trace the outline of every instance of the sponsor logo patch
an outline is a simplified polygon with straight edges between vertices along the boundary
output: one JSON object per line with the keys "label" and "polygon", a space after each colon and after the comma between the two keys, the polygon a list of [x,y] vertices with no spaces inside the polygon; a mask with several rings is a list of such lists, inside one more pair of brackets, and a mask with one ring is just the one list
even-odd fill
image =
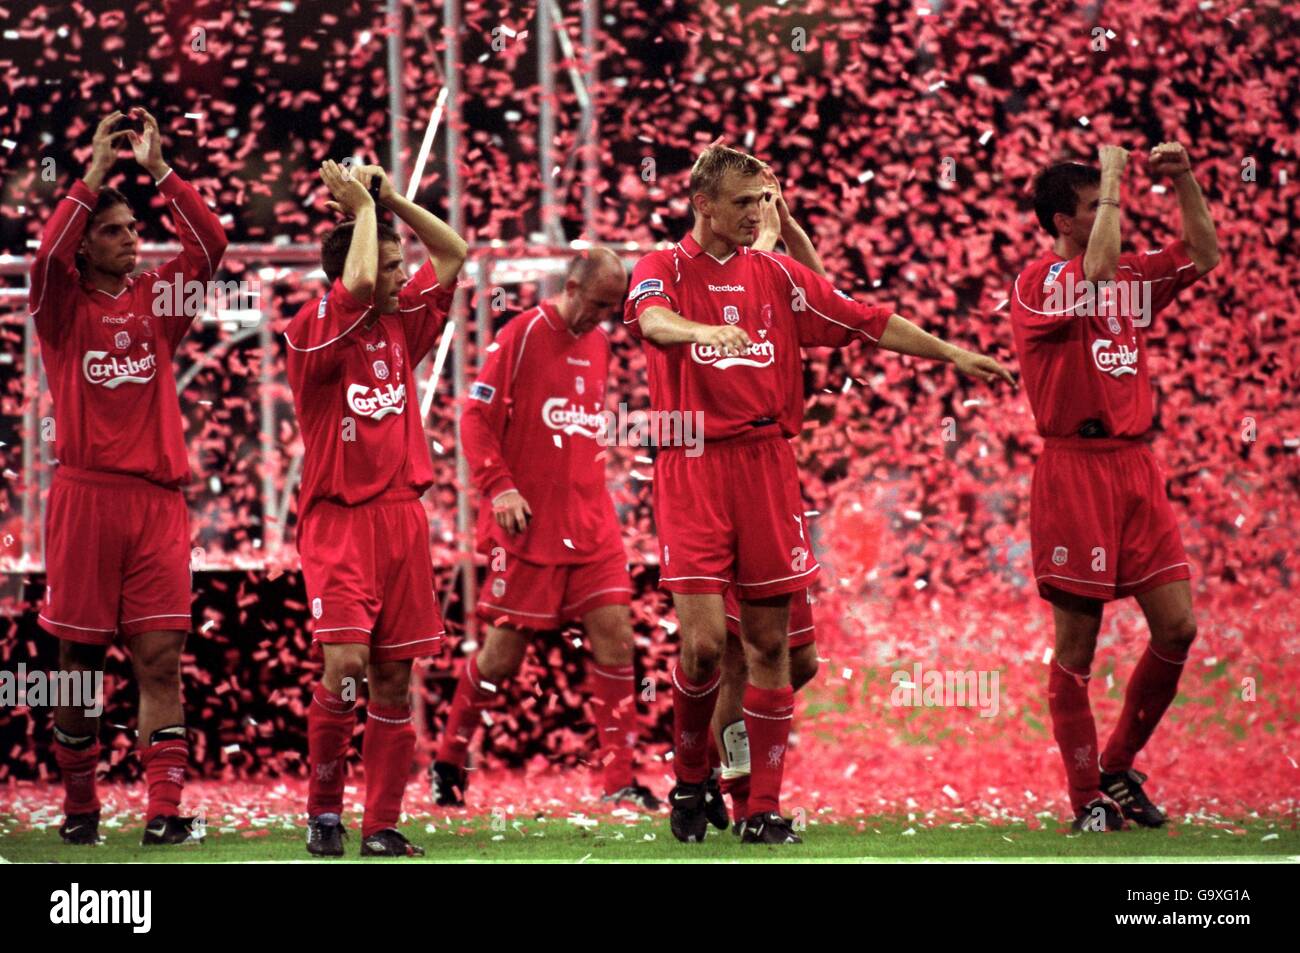
{"label": "sponsor logo patch", "polygon": [[1112,350],[1113,341],[1107,339],[1096,339],[1092,345],[1091,350],[1097,369],[1116,378],[1137,373],[1138,349],[1122,343]]}
{"label": "sponsor logo patch", "polygon": [[634,287],[630,294],[633,297],[642,294],[652,292],[662,292],[664,288],[662,279],[652,278],[648,278],[643,280]]}
{"label": "sponsor logo patch", "polygon": [[1043,288],[1045,290],[1056,281],[1057,276],[1069,262],[1063,261],[1054,264],[1050,267],[1044,281]]}
{"label": "sponsor logo patch", "polygon": [[113,389],[127,383],[143,384],[153,379],[156,371],[156,358],[154,354],[147,354],[140,359],[111,357],[107,351],[87,351],[83,359],[83,374],[90,383]]}
{"label": "sponsor logo patch", "polygon": [[602,414],[588,411],[565,397],[554,397],[546,401],[542,409],[542,420],[549,428],[560,431],[570,436],[579,435],[594,438],[605,431],[605,419]]}
{"label": "sponsor logo patch", "polygon": [[493,400],[495,395],[495,388],[489,384],[475,382],[471,388],[469,395],[470,399],[478,400],[482,402],[490,404]]}
{"label": "sponsor logo patch", "polygon": [[390,383],[383,388],[371,388],[364,384],[351,384],[347,391],[347,404],[352,411],[360,416],[378,420],[393,413],[400,414],[404,411],[406,393],[404,384],[394,385]]}
{"label": "sponsor logo patch", "polygon": [[739,355],[726,355],[719,349],[710,345],[691,344],[691,358],[698,364],[710,366],[723,370],[736,366],[755,367],[761,368],[772,365],[774,361],[775,347],[773,342],[764,340],[752,343]]}

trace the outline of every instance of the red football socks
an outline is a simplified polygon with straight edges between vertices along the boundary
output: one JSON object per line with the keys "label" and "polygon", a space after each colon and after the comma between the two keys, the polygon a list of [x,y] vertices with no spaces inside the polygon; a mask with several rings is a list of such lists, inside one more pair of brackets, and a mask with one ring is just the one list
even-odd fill
{"label": "red football socks", "polygon": [[708,748],[711,721],[717,698],[717,691],[721,675],[720,669],[703,684],[693,684],[686,679],[679,666],[675,665],[672,671],[674,722],[674,768],[677,779],[684,783],[703,783],[710,775]]}
{"label": "red football socks", "polygon": [[1054,734],[1064,763],[1070,791],[1071,804],[1076,813],[1099,795],[1100,777],[1098,764],[1096,728],[1088,697],[1089,674],[1073,673],[1062,667],[1058,661],[1051,663],[1048,687],[1048,699]]}
{"label": "red football socks", "polygon": [[732,813],[733,819],[742,820],[750,816],[749,804],[750,784],[750,774],[745,774],[732,777],[723,777],[720,782],[720,788],[723,794],[730,797],[732,804]]}
{"label": "red football socks", "polygon": [[764,689],[747,683],[743,697],[743,714],[750,747],[750,787],[747,809],[750,814],[778,812],[787,744],[793,716],[794,692],[790,685],[777,689]]}
{"label": "red football socks", "polygon": [[634,751],[637,729],[633,666],[603,666],[591,663],[589,685],[592,695],[591,703],[600,741],[600,761],[603,766],[605,794],[612,794],[634,783]]}
{"label": "red football socks", "polygon": [[1134,671],[1127,688],[1124,706],[1118,723],[1101,758],[1102,768],[1109,773],[1118,773],[1130,769],[1137,754],[1150,738],[1160,720],[1175,696],[1186,656],[1181,659],[1162,657],[1148,644]]}
{"label": "red football socks", "polygon": [[140,752],[147,784],[148,792],[146,817],[150,819],[160,816],[178,816],[189,753],[189,743],[184,737],[171,737],[143,747]]}
{"label": "red football socks", "polygon": [[96,741],[83,748],[70,748],[56,740],[53,745],[56,761],[59,766],[65,791],[63,810],[65,815],[93,813],[101,808],[96,789],[96,772],[101,751],[101,745]]}
{"label": "red football socks", "polygon": [[322,685],[317,687],[308,710],[308,745],[309,785],[307,813],[313,817],[323,813],[342,814],[345,760],[356,723],[355,701],[344,701],[341,697],[330,692]]}
{"label": "red football socks", "polygon": [[363,742],[363,762],[366,784],[365,807],[362,830],[363,838],[386,828],[395,828],[399,822],[403,795],[411,769],[416,737],[409,706],[386,708],[369,703]]}
{"label": "red football socks", "polygon": [[471,656],[462,670],[454,696],[451,709],[436,759],[463,768],[475,732],[481,722],[481,712],[498,698],[497,688],[482,681],[478,671],[476,656]]}

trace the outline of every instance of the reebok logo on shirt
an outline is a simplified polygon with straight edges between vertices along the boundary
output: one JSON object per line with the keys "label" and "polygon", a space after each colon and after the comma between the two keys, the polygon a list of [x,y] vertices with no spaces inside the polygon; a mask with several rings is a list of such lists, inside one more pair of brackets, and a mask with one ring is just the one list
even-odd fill
{"label": "reebok logo on shirt", "polygon": [[100,385],[108,389],[114,389],[126,383],[142,384],[152,380],[156,371],[156,356],[150,352],[140,359],[111,357],[107,351],[87,351],[83,359],[83,372],[86,379],[92,384]]}
{"label": "reebok logo on shirt", "polygon": [[394,385],[390,383],[383,388],[369,388],[363,384],[351,384],[347,392],[347,404],[352,411],[361,416],[377,420],[394,413],[401,414],[404,410],[406,393],[404,384]]}
{"label": "reebok logo on shirt", "polygon": [[772,341],[763,340],[751,343],[740,355],[726,355],[716,347],[709,345],[692,344],[690,353],[693,361],[700,365],[709,366],[722,370],[735,366],[740,366],[760,368],[772,365],[774,361],[775,347]]}
{"label": "reebok logo on shirt", "polygon": [[1126,375],[1136,375],[1137,371],[1138,351],[1126,344],[1120,344],[1117,350],[1108,350],[1112,345],[1112,341],[1107,339],[1098,339],[1093,342],[1091,350],[1094,361],[1099,370],[1116,378]]}
{"label": "reebok logo on shirt", "polygon": [[725,292],[744,293],[746,289],[743,285],[735,285],[731,284],[723,285],[717,285],[709,284],[707,289],[711,292]]}

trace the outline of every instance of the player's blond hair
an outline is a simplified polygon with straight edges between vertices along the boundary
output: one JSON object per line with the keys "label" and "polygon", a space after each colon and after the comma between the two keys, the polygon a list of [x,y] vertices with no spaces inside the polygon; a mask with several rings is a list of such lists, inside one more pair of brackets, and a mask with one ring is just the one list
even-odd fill
{"label": "player's blond hair", "polygon": [[715,145],[707,148],[699,155],[691,171],[689,186],[689,194],[692,198],[696,194],[702,192],[712,198],[716,198],[724,177],[728,171],[734,170],[743,176],[756,176],[762,172],[764,165],[760,160],[744,152],[722,145]]}

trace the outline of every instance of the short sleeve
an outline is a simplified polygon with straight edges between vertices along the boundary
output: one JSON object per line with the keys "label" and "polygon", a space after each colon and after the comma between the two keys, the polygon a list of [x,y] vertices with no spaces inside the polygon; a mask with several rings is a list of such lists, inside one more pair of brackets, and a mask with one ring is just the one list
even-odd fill
{"label": "short sleeve", "polygon": [[835,288],[825,277],[787,256],[760,252],[778,270],[780,280],[789,282],[791,307],[801,347],[844,347],[856,341],[873,345],[878,342],[893,311],[890,306],[861,304]]}
{"label": "short sleeve", "polygon": [[359,301],[349,293],[340,278],[336,280],[314,309],[306,308],[294,318],[284,332],[291,359],[300,364],[309,375],[327,372],[336,363],[338,346],[362,320],[371,307]]}
{"label": "short sleeve", "polygon": [[1118,277],[1150,282],[1147,291],[1153,313],[1158,312],[1172,302],[1179,292],[1197,281],[1201,276],[1197,268],[1188,255],[1183,241],[1179,240],[1163,248],[1152,250],[1140,255],[1124,255],[1117,269]]}
{"label": "short sleeve", "polygon": [[450,313],[455,293],[455,284],[448,288],[440,285],[433,262],[429,259],[418,269],[399,294],[398,308],[413,362],[418,363],[432,349],[443,329]]}
{"label": "short sleeve", "polygon": [[624,312],[624,324],[634,336],[640,338],[639,317],[648,307],[659,306],[679,311],[675,293],[676,271],[671,257],[666,252],[655,252],[639,261],[633,270]]}

